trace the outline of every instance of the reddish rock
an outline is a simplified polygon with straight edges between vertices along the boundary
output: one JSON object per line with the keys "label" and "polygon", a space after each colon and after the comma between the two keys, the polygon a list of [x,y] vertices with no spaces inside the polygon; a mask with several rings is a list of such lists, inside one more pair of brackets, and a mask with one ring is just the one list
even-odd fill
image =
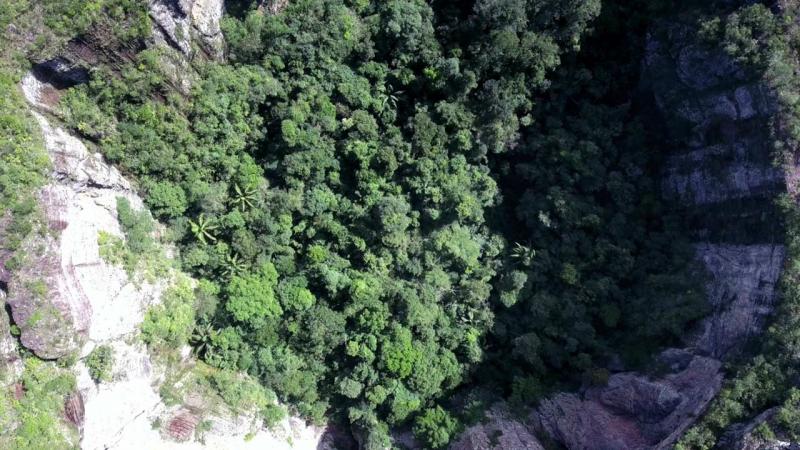
{"label": "reddish rock", "polygon": [[18,400],[22,399],[24,396],[24,386],[20,383],[15,383],[14,386],[14,397],[17,401]]}
{"label": "reddish rock", "polygon": [[167,434],[173,439],[177,441],[186,441],[191,438],[199,421],[199,417],[187,410],[180,410],[169,421],[167,427]]}
{"label": "reddish rock", "polygon": [[74,392],[65,399],[64,410],[66,419],[78,428],[82,428],[85,416],[85,411],[83,398],[80,392]]}

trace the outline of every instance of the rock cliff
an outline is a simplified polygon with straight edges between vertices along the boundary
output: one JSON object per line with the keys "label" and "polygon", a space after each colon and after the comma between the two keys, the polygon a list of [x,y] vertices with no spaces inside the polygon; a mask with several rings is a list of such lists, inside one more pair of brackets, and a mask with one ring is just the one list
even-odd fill
{"label": "rock cliff", "polygon": [[[664,136],[671,149],[663,172],[662,195],[682,206],[696,237],[696,256],[708,271],[707,291],[712,313],[687,335],[684,349],[668,349],[656,358],[657,373],[620,372],[611,375],[606,386],[585,388],[576,393],[560,393],[542,401],[523,424],[509,417],[499,404],[488,414],[486,422],[468,429],[450,448],[461,450],[478,450],[512,448],[542,448],[534,436],[570,449],[669,449],[689,426],[699,417],[722,386],[722,362],[736,353],[747,339],[759,334],[776,303],[776,286],[784,260],[780,220],[771,207],[775,195],[785,190],[785,173],[772,164],[768,124],[776,103],[769,89],[748,75],[721,51],[712,50],[698,40],[695,21],[673,20],[659,23],[648,34],[642,68],[642,91],[653,100],[656,118],[649,131]],[[742,448],[774,448],[746,446]]]}
{"label": "rock cliff", "polygon": [[[114,324],[101,324],[93,317],[103,308],[116,310],[118,322],[140,318],[149,303],[142,300],[157,297],[158,291],[138,291],[121,269],[110,267],[100,259],[97,238],[99,230],[121,235],[116,218],[116,198],[125,197],[141,209],[142,203],[118,171],[104,163],[99,155],[90,153],[81,141],[60,128],[54,127],[40,112],[32,112],[40,126],[53,166],[51,181],[37,194],[50,233],[46,236],[31,236],[24,245],[28,259],[26,264],[8,280],[8,302],[15,323],[21,330],[21,343],[43,359],[56,359],[77,352],[90,335],[90,327],[94,321],[96,327],[110,327]],[[40,99],[43,84],[29,74],[23,82],[24,91],[29,102],[41,108],[48,108]],[[104,299],[98,304],[92,304],[96,299]]]}
{"label": "rock cliff", "polygon": [[[649,33],[642,68],[643,89],[651,94],[664,128],[652,131],[666,135],[672,148],[661,185],[665,196],[683,205],[697,235],[696,255],[709,271],[708,294],[713,313],[688,334],[684,349],[668,349],[656,358],[659,371],[613,373],[604,387],[588,387],[576,393],[560,393],[542,401],[525,421],[517,421],[502,404],[490,409],[484,422],[470,428],[452,444],[452,449],[544,449],[536,435],[571,449],[627,449],[668,448],[695,421],[722,386],[722,362],[763,329],[765,319],[774,306],[776,285],[784,257],[778,218],[765,206],[784,186],[784,174],[770,163],[767,120],[774,111],[772,94],[721,53],[709,50],[696,40],[694,25],[677,20],[663,23]],[[110,383],[96,385],[81,365],[77,397],[71,399],[74,420],[82,423],[82,448],[318,448],[323,430],[305,426],[299,419],[287,419],[275,434],[253,426],[253,417],[222,412],[208,417],[209,438],[204,445],[191,439],[199,418],[193,413],[201,404],[166,406],[157,392],[164,375],[135,337],[147,306],[158,302],[164,283],[134,284],[123,270],[100,259],[97,236],[101,230],[121,237],[114,204],[121,195],[139,209],[143,204],[128,181],[76,138],[49,121],[44,91],[54,88],[32,74],[25,78],[24,87],[53,161],[52,180],[38,195],[50,232],[24,244],[31,261],[17,274],[0,273],[15,324],[19,327],[21,343],[42,358],[55,359],[74,353],[85,356],[98,344],[112,345],[118,360]],[[219,20],[224,9],[220,0],[154,0],[149,3],[156,43],[183,55],[171,60],[179,89],[186,90],[191,79],[182,72],[198,52],[215,59],[224,56]],[[57,82],[67,85],[84,82],[92,62],[91,44],[73,42],[62,56],[42,63],[38,68]],[[0,322],[0,363],[0,372],[16,370],[6,322]],[[183,443],[168,441],[151,425],[157,420],[176,430]],[[755,425],[743,427],[737,442],[746,442]],[[254,438],[246,443],[242,437],[252,432]]]}
{"label": "rock cliff", "polygon": [[194,51],[193,44],[197,44],[200,50],[215,59],[221,59],[223,55],[223,48],[224,44],[219,22],[223,14],[223,2],[218,0],[152,0],[149,4],[150,16],[153,21],[153,34],[157,43],[167,44],[177,49],[187,58],[192,58]]}
{"label": "rock cliff", "polygon": [[[325,448],[324,428],[310,426],[291,416],[267,431],[254,411],[235,413],[223,405],[215,405],[210,412],[208,400],[195,395],[176,405],[167,406],[158,391],[164,385],[167,368],[154,361],[138,335],[147,308],[158,303],[171,278],[151,281],[132,278],[124,269],[102,260],[98,243],[99,231],[123,238],[116,211],[117,198],[125,197],[136,210],[144,207],[132,184],[77,138],[56,124],[51,114],[60,88],[86,81],[86,68],[95,52],[85,41],[68,45],[64,55],[40,64],[23,79],[22,88],[41,131],[53,166],[50,181],[37,194],[47,228],[46,234],[33,236],[23,245],[27,258],[20,271],[0,273],[0,294],[9,306],[10,316],[19,330],[21,344],[41,358],[85,357],[100,344],[112,347],[115,361],[109,382],[95,383],[82,359],[78,362],[77,390],[65,401],[64,416],[80,430],[82,449],[178,449]],[[174,32],[175,42],[160,39],[156,30],[156,44],[177,45],[183,50],[198,45],[213,58],[221,56],[221,36],[219,25],[223,3],[218,0],[199,0],[192,2],[150,2],[153,24],[161,33]],[[10,323],[4,318],[0,323],[0,380],[6,382],[19,373],[17,342],[10,334]],[[190,369],[195,361],[184,351],[181,366]],[[202,442],[197,439],[201,420],[205,437]],[[162,430],[155,429],[154,423],[165,424]],[[184,54],[183,64],[194,55]],[[184,37],[179,30],[190,31]],[[172,383],[187,382],[179,378]]]}

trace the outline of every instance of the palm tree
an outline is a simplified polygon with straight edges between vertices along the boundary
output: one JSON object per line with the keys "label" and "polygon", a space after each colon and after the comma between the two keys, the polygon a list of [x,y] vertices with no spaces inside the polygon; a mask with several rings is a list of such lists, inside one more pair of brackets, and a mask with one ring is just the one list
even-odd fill
{"label": "palm tree", "polygon": [[233,200],[233,204],[238,207],[243,211],[248,208],[253,208],[256,197],[255,195],[257,191],[255,187],[251,186],[245,187],[243,190],[238,184],[234,184],[235,194]]}
{"label": "palm tree", "polygon": [[536,254],[536,250],[521,244],[517,242],[514,247],[511,253],[511,257],[517,260],[524,266],[530,266]]}
{"label": "palm tree", "polygon": [[213,223],[213,219],[206,219],[205,215],[202,212],[198,217],[196,222],[190,219],[189,221],[192,232],[199,241],[205,245],[210,241],[214,242],[218,239],[211,233],[218,227]]}
{"label": "palm tree", "polygon": [[223,274],[227,279],[233,276],[244,272],[246,269],[245,263],[242,260],[237,254],[228,254],[225,258],[225,262],[223,270]]}
{"label": "palm tree", "polygon": [[393,91],[393,87],[390,85],[386,85],[388,86],[384,89],[389,92],[383,96],[381,103],[381,108],[385,108],[387,104],[390,104],[392,108],[396,108],[398,100],[398,96],[405,92],[401,90]]}
{"label": "palm tree", "polygon": [[217,334],[217,332],[210,323],[206,323],[202,324],[197,324],[190,339],[190,343],[196,355],[200,357],[204,356],[211,348],[214,338]]}

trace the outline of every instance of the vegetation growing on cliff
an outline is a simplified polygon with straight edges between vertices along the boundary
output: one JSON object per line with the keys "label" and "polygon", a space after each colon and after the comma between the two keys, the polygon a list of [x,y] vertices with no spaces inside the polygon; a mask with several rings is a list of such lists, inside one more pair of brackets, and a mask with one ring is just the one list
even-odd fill
{"label": "vegetation growing on cliff", "polygon": [[86,358],[86,365],[93,380],[98,383],[110,381],[112,373],[115,357],[113,348],[108,345],[101,345],[94,349]]}
{"label": "vegetation growing on cliff", "polygon": [[[71,89],[60,101],[64,120],[77,132],[98,143],[108,158],[137,180],[155,217],[170,227],[166,234],[178,244],[182,266],[198,278],[197,287],[181,277],[144,319],[143,338],[155,349],[192,343],[197,354],[213,368],[205,378],[232,404],[246,399],[272,418],[280,417],[268,391],[247,388],[253,378],[312,420],[331,418],[350,424],[370,449],[387,445],[389,427],[407,426],[430,448],[443,447],[460,429],[458,412],[448,411],[446,399],[457,389],[482,384],[526,407],[557,385],[602,381],[606,362],[618,353],[635,363],[657,346],[669,343],[705,311],[683,231],[660,198],[652,177],[659,145],[647,136],[628,92],[635,83],[640,49],[624,45],[667,2],[605,2],[602,17],[600,0],[481,0],[465,2],[300,0],[273,17],[245,1],[224,22],[229,63],[198,64],[198,79],[188,97],[175,91],[159,50],[140,51],[133,62],[96,68],[90,83]],[[149,28],[144,2],[115,0],[84,2],[47,2],[49,27],[60,39],[120,21],[132,32],[113,35],[126,42],[142,38]],[[104,257],[133,271],[154,253],[151,219],[121,200],[118,209],[125,241],[105,233],[97,237]],[[604,26],[591,48],[580,48],[595,19]]]}
{"label": "vegetation growing on cliff", "polygon": [[0,447],[5,448],[41,450],[73,448],[78,441],[78,430],[62,420],[65,397],[75,390],[75,377],[70,371],[56,367],[56,363],[43,361],[31,356],[24,359],[24,368],[19,384],[0,393]]}
{"label": "vegetation growing on cliff", "polygon": [[35,190],[43,184],[50,163],[41,141],[41,136],[36,129],[36,122],[30,114],[18,86],[18,79],[14,76],[12,71],[0,65],[0,91],[6,93],[0,100],[0,228],[3,232],[3,239],[0,243],[0,254],[5,253],[13,255],[5,264],[5,269],[14,270],[24,259],[24,255],[17,251],[26,236],[32,233],[36,225],[36,205],[34,195]]}
{"label": "vegetation growing on cliff", "polygon": [[[308,417],[318,420],[331,414],[353,425],[376,448],[386,443],[388,427],[413,423],[419,437],[431,447],[443,446],[458,428],[456,420],[436,404],[448,391],[486,379],[523,403],[531,402],[553,385],[553,375],[576,381],[601,368],[610,353],[645,354],[644,339],[655,346],[669,341],[703,312],[701,297],[688,273],[689,254],[681,244],[680,232],[658,201],[648,171],[654,157],[632,111],[612,88],[613,64],[634,64],[635,53],[594,68],[574,56],[586,27],[599,12],[600,2],[477,1],[457,5],[423,1],[351,2],[328,0],[293,2],[276,17],[248,7],[224,22],[230,65],[205,64],[189,99],[176,94],[159,66],[158,51],[141,51],[136,62],[114,73],[100,69],[89,84],[72,90],[63,101],[74,129],[101,143],[107,157],[138,178],[151,209],[180,244],[183,265],[209,287],[195,333],[202,357],[214,367],[249,372]],[[186,342],[186,317],[166,303],[145,321],[145,335],[153,342]],[[551,84],[547,76],[566,58],[571,66]],[[486,361],[503,362],[499,371],[477,369]],[[194,305],[190,297],[180,296],[176,305]]]}
{"label": "vegetation growing on cliff", "polygon": [[[747,421],[770,407],[781,406],[774,422],[777,431],[793,439],[797,438],[796,418],[800,412],[795,388],[800,351],[797,330],[800,330],[800,265],[800,208],[797,201],[797,186],[790,183],[788,192],[776,200],[786,220],[786,261],[781,278],[781,302],[766,335],[758,344],[758,350],[752,359],[738,363],[734,373],[701,421],[688,431],[675,448],[681,450],[714,448],[722,434],[732,424]],[[775,150],[775,163],[786,168],[789,173],[796,171],[796,153],[800,139],[800,116],[797,93],[800,88],[797,66],[800,32],[791,18],[797,17],[797,6],[788,5],[783,14],[775,14],[762,4],[745,6],[726,16],[713,18],[704,23],[703,32],[711,45],[719,45],[746,67],[762,79],[773,90],[779,108],[773,120],[773,134]],[[773,431],[764,423],[761,429],[774,436]]]}

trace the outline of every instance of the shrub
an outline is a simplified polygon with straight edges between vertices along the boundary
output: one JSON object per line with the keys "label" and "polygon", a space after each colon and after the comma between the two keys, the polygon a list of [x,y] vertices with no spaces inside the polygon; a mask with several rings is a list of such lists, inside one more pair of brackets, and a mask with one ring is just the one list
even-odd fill
{"label": "shrub", "polygon": [[458,429],[458,422],[447,412],[439,406],[427,410],[416,419],[413,429],[415,436],[425,443],[426,447],[434,449],[443,448],[449,443],[451,438],[455,435]]}
{"label": "shrub", "polygon": [[177,348],[188,343],[195,321],[195,315],[194,311],[195,301],[194,289],[191,280],[184,276],[178,276],[171,287],[166,290],[162,297],[162,303],[151,308],[146,314],[142,326],[142,334],[144,341],[153,346],[165,348]]}
{"label": "shrub", "polygon": [[110,381],[112,373],[114,361],[114,352],[113,348],[107,345],[101,345],[94,349],[88,356],[85,362],[90,375],[95,382],[101,382]]}

